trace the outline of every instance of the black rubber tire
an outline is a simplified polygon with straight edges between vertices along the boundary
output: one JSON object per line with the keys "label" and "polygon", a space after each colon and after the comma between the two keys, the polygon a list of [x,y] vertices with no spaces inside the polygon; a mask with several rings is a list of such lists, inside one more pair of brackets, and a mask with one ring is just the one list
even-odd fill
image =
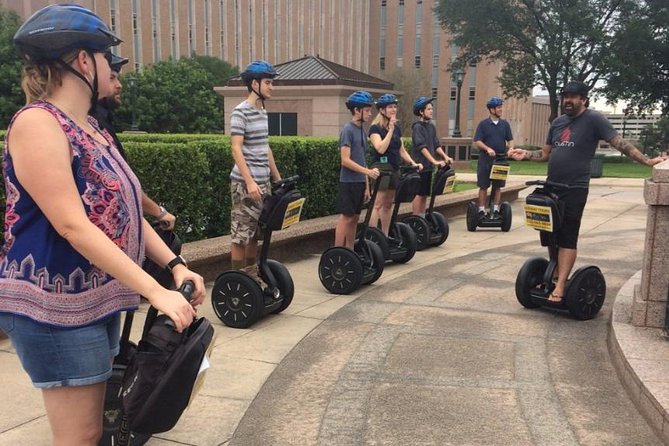
{"label": "black rubber tire", "polygon": [[421,251],[429,246],[429,242],[431,235],[431,229],[428,223],[425,218],[415,215],[411,215],[403,218],[403,223],[407,224],[414,232],[416,239],[416,250]]}
{"label": "black rubber tire", "polygon": [[399,247],[403,247],[406,251],[405,255],[400,258],[393,259],[393,262],[402,264],[406,263],[413,258],[416,252],[416,236],[412,229],[407,225],[400,222],[396,222],[391,229],[391,232],[395,237],[399,239]]}
{"label": "black rubber tire", "polygon": [[502,222],[501,227],[502,232],[507,232],[510,230],[512,223],[512,212],[511,207],[509,203],[505,201],[501,203],[500,210],[500,214]]}
{"label": "black rubber tire", "polygon": [[333,247],[325,251],[321,257],[318,268],[319,278],[324,287],[330,292],[334,294],[346,295],[356,290],[360,287],[362,281],[363,267],[357,254],[352,250],[341,247]]}
{"label": "black rubber tire", "polygon": [[432,212],[426,215],[426,216],[431,222],[433,234],[436,233],[440,234],[439,239],[435,242],[431,244],[434,246],[439,246],[443,244],[447,239],[449,235],[449,225],[447,220],[441,213],[437,212]]}
{"label": "black rubber tire", "polygon": [[566,305],[571,315],[575,318],[581,320],[589,320],[595,317],[603,305],[606,297],[606,284],[605,279],[599,268],[595,266],[587,266],[579,269],[574,273],[568,283],[565,294]]}
{"label": "black rubber tire", "polygon": [[531,309],[541,306],[531,296],[530,291],[543,283],[543,277],[548,265],[548,260],[542,257],[532,257],[525,262],[518,273],[515,285],[515,291],[518,302],[524,307]]}
{"label": "black rubber tire", "polygon": [[365,280],[364,275],[363,276],[362,284],[367,285],[373,283],[380,278],[384,270],[385,262],[381,248],[375,243],[366,239],[362,240],[363,245],[356,243],[354,249],[360,258],[363,269],[363,273],[372,270],[373,274]]}
{"label": "black rubber tire", "polygon": [[364,238],[373,242],[377,244],[381,249],[385,261],[390,259],[390,248],[389,244],[388,239],[385,235],[380,229],[373,227],[368,227],[364,234]]}
{"label": "black rubber tire", "polygon": [[212,303],[216,316],[227,326],[234,328],[247,328],[257,321],[263,315],[264,305],[264,296],[259,284],[247,274],[241,271],[232,270],[221,273],[216,280],[212,292]]}
{"label": "black rubber tire", "polygon": [[467,230],[470,232],[475,232],[478,225],[478,216],[477,207],[474,202],[469,202],[467,206],[466,222]]}
{"label": "black rubber tire", "polygon": [[279,307],[271,312],[271,314],[278,314],[285,310],[292,302],[295,290],[294,283],[290,274],[286,267],[281,263],[272,259],[268,259],[267,262],[268,266],[278,283],[278,287],[281,293],[282,302]]}

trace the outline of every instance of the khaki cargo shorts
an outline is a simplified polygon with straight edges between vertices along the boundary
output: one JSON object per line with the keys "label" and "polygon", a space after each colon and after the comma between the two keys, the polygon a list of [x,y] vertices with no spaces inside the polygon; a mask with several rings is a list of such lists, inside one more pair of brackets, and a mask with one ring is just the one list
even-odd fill
{"label": "khaki cargo shorts", "polygon": [[[258,225],[258,220],[261,213],[263,203],[262,199],[257,202],[248,197],[248,193],[245,184],[237,181],[231,181],[231,196],[232,200],[231,213],[231,240],[233,243],[245,245],[254,240],[260,240],[261,236]],[[259,184],[263,200],[270,189],[270,184]]]}

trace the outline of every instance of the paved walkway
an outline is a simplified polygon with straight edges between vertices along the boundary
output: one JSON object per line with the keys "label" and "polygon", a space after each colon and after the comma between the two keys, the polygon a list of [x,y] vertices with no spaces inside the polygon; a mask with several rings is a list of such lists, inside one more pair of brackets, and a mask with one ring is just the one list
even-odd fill
{"label": "paved walkway", "polygon": [[[149,441],[149,445],[355,445],[359,444],[422,445],[658,445],[662,444],[633,404],[616,374],[607,344],[613,305],[618,291],[641,267],[646,214],[641,180],[619,182],[612,186],[594,179],[584,218],[578,265],[591,263],[602,267],[608,287],[606,304],[597,319],[580,323],[559,312],[522,309],[514,295],[515,276],[526,257],[543,254],[536,232],[523,226],[520,200],[513,204],[515,221],[509,234],[493,230],[466,231],[464,217],[450,219],[450,237],[444,246],[421,251],[407,265],[389,265],[379,281],[349,297],[328,295],[317,280],[318,253],[306,254],[303,260],[288,264],[298,291],[292,305],[281,315],[269,317],[247,330],[229,329],[218,321],[207,303],[200,312],[214,322],[218,336],[205,386],[176,428]],[[31,388],[7,340],[0,343],[0,445],[48,445],[48,427],[39,392]]]}

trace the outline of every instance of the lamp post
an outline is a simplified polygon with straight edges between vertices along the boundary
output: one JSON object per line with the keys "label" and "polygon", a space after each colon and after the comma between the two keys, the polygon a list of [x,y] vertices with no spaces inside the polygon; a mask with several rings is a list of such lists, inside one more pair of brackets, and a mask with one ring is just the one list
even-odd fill
{"label": "lamp post", "polygon": [[131,126],[130,131],[139,131],[138,125],[136,119],[136,101],[137,93],[136,89],[137,85],[137,79],[133,76],[128,76],[128,80],[130,88],[131,98]]}
{"label": "lamp post", "polygon": [[454,128],[452,134],[453,137],[461,137],[460,124],[460,107],[461,89],[463,82],[465,74],[464,70],[458,68],[453,72],[452,79],[456,84],[457,88],[456,95],[456,108]]}

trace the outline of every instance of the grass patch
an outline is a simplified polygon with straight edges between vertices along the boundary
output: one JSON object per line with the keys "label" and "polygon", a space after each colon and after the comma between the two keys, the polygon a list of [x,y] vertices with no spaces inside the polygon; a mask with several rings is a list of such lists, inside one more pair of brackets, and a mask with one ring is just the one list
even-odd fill
{"label": "grass patch", "polygon": [[[630,162],[604,162],[603,169],[603,177],[622,178],[647,178],[651,176],[651,168],[640,164],[629,161]],[[511,168],[510,175],[532,175],[543,176],[547,175],[547,163],[543,162],[521,161],[509,161]],[[470,171],[476,174],[477,160],[470,161]]]}

